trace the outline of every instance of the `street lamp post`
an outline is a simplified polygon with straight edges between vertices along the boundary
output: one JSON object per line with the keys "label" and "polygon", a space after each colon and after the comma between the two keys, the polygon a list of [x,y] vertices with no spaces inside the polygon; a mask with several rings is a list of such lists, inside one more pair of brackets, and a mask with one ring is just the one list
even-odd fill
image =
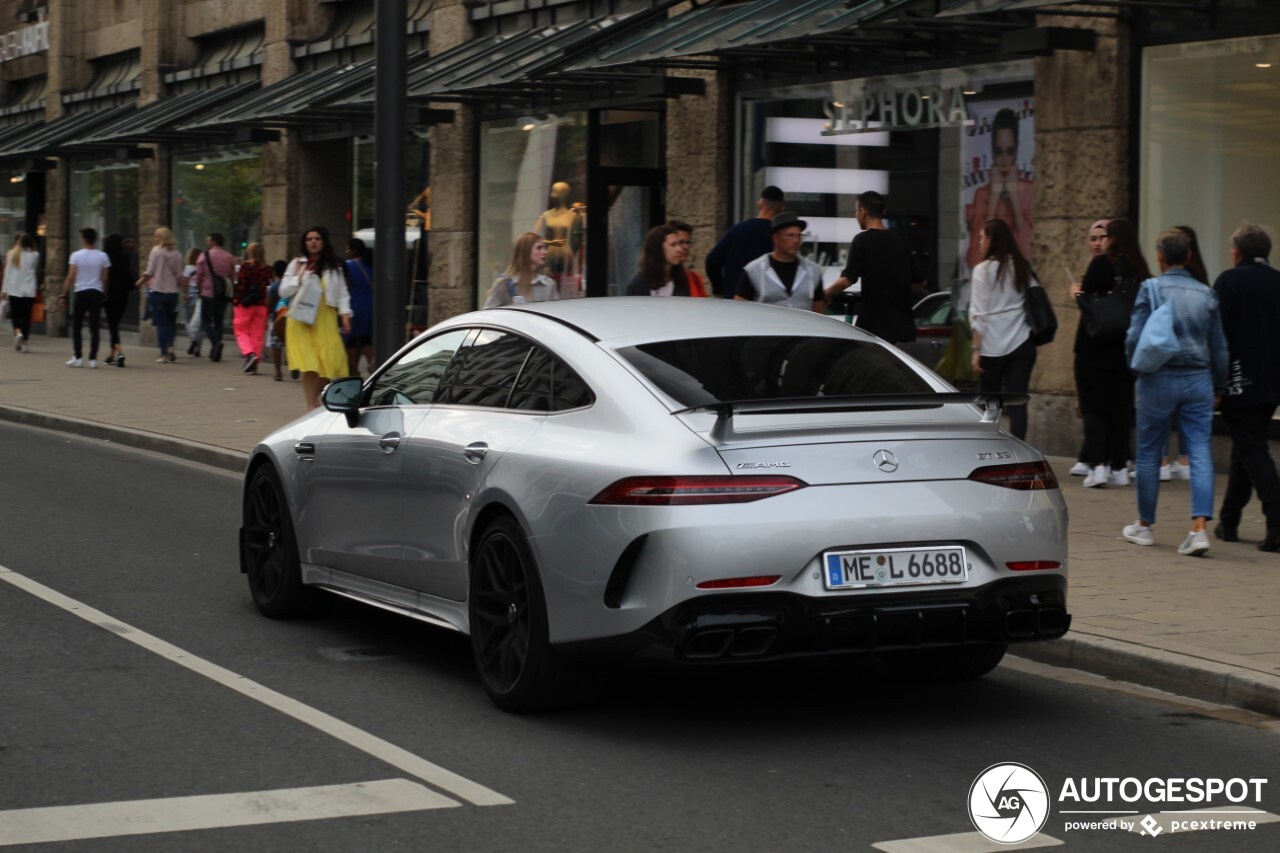
{"label": "street lamp post", "polygon": [[375,245],[374,354],[378,363],[385,362],[403,342],[405,325],[405,201],[404,197],[405,177],[404,155],[406,131],[405,111],[407,57],[406,0],[376,0],[375,189]]}

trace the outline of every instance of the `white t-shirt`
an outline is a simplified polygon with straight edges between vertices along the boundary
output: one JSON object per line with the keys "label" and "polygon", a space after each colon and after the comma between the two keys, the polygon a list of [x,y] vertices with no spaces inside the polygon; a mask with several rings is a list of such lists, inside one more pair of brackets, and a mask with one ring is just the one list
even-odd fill
{"label": "white t-shirt", "polygon": [[76,268],[74,288],[75,292],[93,289],[100,291],[104,289],[102,281],[102,272],[111,266],[108,256],[102,251],[95,249],[80,249],[72,254],[68,262]]}
{"label": "white t-shirt", "polygon": [[674,292],[674,282],[669,280],[659,289],[650,291],[650,296],[670,297]]}

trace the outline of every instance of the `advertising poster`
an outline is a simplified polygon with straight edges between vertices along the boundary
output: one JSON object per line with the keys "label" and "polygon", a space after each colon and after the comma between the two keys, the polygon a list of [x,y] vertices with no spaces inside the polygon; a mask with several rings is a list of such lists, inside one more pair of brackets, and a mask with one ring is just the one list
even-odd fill
{"label": "advertising poster", "polygon": [[974,123],[966,128],[963,148],[962,187],[961,197],[964,214],[960,252],[961,274],[965,276],[982,259],[978,243],[978,234],[983,224],[992,218],[1004,220],[1012,229],[1020,250],[1030,261],[1034,220],[1034,99],[1028,96],[1019,98],[968,100],[968,113]]}

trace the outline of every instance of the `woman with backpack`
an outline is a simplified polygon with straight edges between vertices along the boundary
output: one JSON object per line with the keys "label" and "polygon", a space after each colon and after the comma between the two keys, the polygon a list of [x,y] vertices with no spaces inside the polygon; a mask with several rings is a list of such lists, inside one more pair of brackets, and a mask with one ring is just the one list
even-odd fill
{"label": "woman with backpack", "polygon": [[540,274],[548,254],[547,247],[543,237],[533,232],[525,232],[515,240],[509,264],[503,274],[497,277],[482,308],[490,308],[520,303],[557,300],[559,296],[556,283],[548,276]]}
{"label": "woman with backpack", "polygon": [[[180,282],[183,270],[183,258],[176,248],[176,240],[171,230],[166,227],[158,227],[153,234],[154,246],[149,255],[146,270],[137,282],[147,288],[146,295],[151,320],[157,331],[157,340],[160,351],[159,363],[169,363],[177,360],[172,348],[175,338]],[[124,367],[124,355],[120,354],[115,357],[118,366]]]}
{"label": "woman with backpack", "polygon": [[241,264],[233,292],[233,331],[239,348],[244,357],[243,373],[256,374],[262,350],[266,331],[267,293],[274,279],[273,270],[265,261],[264,249],[260,242],[251,242],[247,248],[247,260]]}

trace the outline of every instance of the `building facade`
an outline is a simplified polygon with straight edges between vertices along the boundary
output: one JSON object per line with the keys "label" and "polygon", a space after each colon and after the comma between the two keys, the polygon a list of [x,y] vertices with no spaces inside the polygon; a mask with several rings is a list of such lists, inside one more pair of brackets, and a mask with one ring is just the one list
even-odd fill
{"label": "building facade", "polygon": [[[406,0],[408,134],[404,140],[406,265],[402,294],[407,332],[482,304],[517,235],[534,230],[550,242],[548,269],[564,297],[604,297],[619,292],[633,273],[647,228],[673,217],[693,224],[696,264],[730,223],[751,215],[761,187],[778,184],[809,225],[806,252],[837,277],[853,234],[855,194],[874,188],[889,197],[890,225],[911,243],[934,290],[965,276],[976,260],[973,232],[990,215],[1009,221],[1058,308],[1063,327],[1055,343],[1041,349],[1033,385],[1031,441],[1047,451],[1071,454],[1079,441],[1070,349],[1076,316],[1066,286],[1087,264],[1086,229],[1097,218],[1125,215],[1137,220],[1146,246],[1168,224],[1190,224],[1200,232],[1207,267],[1216,274],[1227,261],[1226,238],[1241,219],[1280,224],[1272,127],[1280,114],[1280,8],[1255,0],[1082,3],[1035,0],[685,0]],[[0,243],[25,230],[41,237],[49,333],[62,329],[54,298],[82,226],[125,236],[144,256],[156,225],[173,227],[184,250],[219,230],[235,252],[259,239],[271,260],[291,256],[305,227],[324,224],[339,242],[352,235],[373,237],[375,0],[107,0],[0,0]]]}

